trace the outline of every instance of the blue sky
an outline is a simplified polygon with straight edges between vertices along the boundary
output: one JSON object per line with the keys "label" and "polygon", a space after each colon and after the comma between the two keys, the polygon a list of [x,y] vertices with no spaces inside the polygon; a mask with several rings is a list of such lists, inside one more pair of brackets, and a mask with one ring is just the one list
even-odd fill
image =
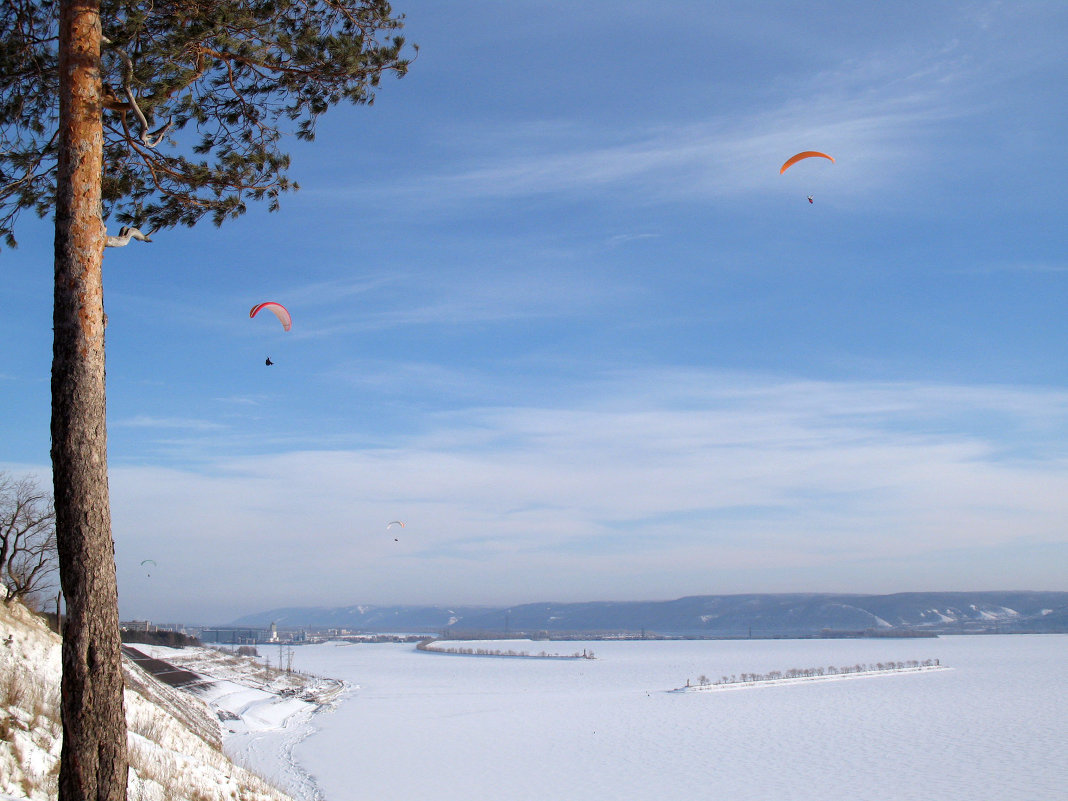
{"label": "blue sky", "polygon": [[[274,215],[256,207],[236,223],[170,231],[106,254],[110,481],[122,616],[217,623],[272,606],[654,599],[727,592],[1068,589],[1068,354],[1065,168],[1068,7],[1060,3],[489,2],[395,2],[421,52],[404,80],[385,79],[374,106],[331,110],[312,145],[292,141],[293,175],[303,186]],[[2,252],[0,387],[3,470],[47,474],[52,234],[46,221],[22,220],[19,250]],[[285,303],[295,319],[291,333],[247,310],[265,299]],[[812,158],[779,175],[784,159],[808,148],[832,153],[837,163]]]}

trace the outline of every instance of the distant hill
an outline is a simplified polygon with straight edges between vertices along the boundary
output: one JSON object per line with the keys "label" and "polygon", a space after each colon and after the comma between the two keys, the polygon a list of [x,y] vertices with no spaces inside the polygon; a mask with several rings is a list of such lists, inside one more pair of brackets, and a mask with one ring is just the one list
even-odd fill
{"label": "distant hill", "polygon": [[992,632],[1068,632],[1068,592],[989,591],[981,592],[929,592],[876,595],[812,593],[691,596],[669,601],[562,603],[537,603],[506,607],[371,606],[279,608],[234,620],[234,626],[264,627],[274,622],[281,628],[332,628],[371,632],[547,632],[555,634],[616,632],[702,636],[797,636],[825,632],[857,632],[869,630],[887,633],[904,630],[940,633]]}

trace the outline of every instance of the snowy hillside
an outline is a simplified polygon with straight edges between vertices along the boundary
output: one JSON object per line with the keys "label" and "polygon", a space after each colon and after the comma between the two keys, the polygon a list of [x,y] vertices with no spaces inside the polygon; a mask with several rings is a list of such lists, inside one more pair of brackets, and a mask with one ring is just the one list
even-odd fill
{"label": "snowy hillside", "polygon": [[[221,750],[222,738],[214,709],[192,695],[162,683],[129,660],[124,659],[130,767],[128,796],[131,801],[289,801],[292,799],[232,762]],[[18,603],[9,607],[0,602],[0,799],[25,799],[43,801],[57,797],[61,729],[59,720],[60,638]]]}

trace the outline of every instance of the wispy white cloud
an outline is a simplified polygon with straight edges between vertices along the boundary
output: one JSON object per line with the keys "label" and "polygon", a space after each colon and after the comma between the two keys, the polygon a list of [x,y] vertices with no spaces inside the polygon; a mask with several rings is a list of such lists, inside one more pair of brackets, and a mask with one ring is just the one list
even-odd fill
{"label": "wispy white cloud", "polygon": [[405,287],[409,282],[412,276],[405,272],[390,272],[354,276],[322,281],[295,283],[286,289],[284,293],[287,302],[293,305],[317,306],[327,303],[333,303],[341,301],[350,301],[379,292],[386,288]]}
{"label": "wispy white cloud", "polygon": [[[620,375],[597,386],[596,399],[571,404],[469,409],[432,415],[429,431],[375,449],[297,450],[266,456],[216,460],[201,472],[124,467],[112,469],[116,537],[123,559],[164,557],[179,587],[198,574],[215,604],[241,597],[248,609],[291,602],[486,601],[642,596],[771,589],[892,589],[910,586],[910,571],[920,565],[954,587],[962,578],[944,554],[966,554],[972,575],[981,585],[997,585],[997,565],[982,555],[1020,543],[1064,545],[1063,521],[1068,511],[1068,453],[1057,445],[1068,425],[1068,392],[1002,388],[877,384],[794,383],[688,372]],[[1036,564],[1032,575],[1013,578],[1019,586],[1047,585],[1052,574]],[[399,543],[383,527],[394,518],[408,521]],[[210,550],[211,564],[189,557]]]}
{"label": "wispy white cloud", "polygon": [[1061,273],[1068,272],[1068,262],[1051,260],[1043,261],[1012,261],[974,265],[969,268],[960,270],[959,272],[971,274],[988,274],[1001,272],[1014,273]]}
{"label": "wispy white cloud", "polygon": [[229,396],[215,399],[220,403],[231,404],[238,406],[258,406],[262,404],[264,398],[256,396]]}
{"label": "wispy white cloud", "polygon": [[[302,321],[303,329],[292,333],[297,337],[321,338],[347,332],[375,331],[414,326],[466,326],[522,320],[560,318],[587,312],[592,308],[609,306],[637,292],[637,288],[619,277],[604,281],[595,269],[586,269],[579,273],[559,268],[545,253],[527,252],[521,270],[510,264],[489,264],[463,272],[429,270],[409,271],[398,285],[404,289],[387,296],[379,294],[357,308],[337,304],[328,287],[316,291],[317,303],[323,304],[314,318]],[[577,259],[577,253],[569,252],[561,256],[568,265]]]}
{"label": "wispy white cloud", "polygon": [[217,431],[227,428],[223,424],[213,421],[200,419],[167,417],[156,417],[145,415],[138,415],[133,417],[112,421],[109,425],[117,427],[134,428],[173,429],[182,429],[192,431]]}
{"label": "wispy white cloud", "polygon": [[635,232],[615,235],[609,238],[608,243],[609,247],[617,247],[634,241],[658,238],[663,235],[656,233],[650,233]]}
{"label": "wispy white cloud", "polygon": [[332,377],[351,386],[360,387],[369,392],[383,392],[392,397],[427,397],[427,393],[438,402],[444,399],[466,398],[469,402],[477,398],[500,396],[504,390],[505,378],[478,373],[470,369],[457,369],[434,363],[422,362],[397,363],[378,360],[354,359],[338,365],[331,373]]}
{"label": "wispy white cloud", "polygon": [[16,462],[0,462],[0,473],[5,473],[17,477],[28,477],[39,482],[43,486],[47,486],[51,484],[51,469],[50,465],[35,464]]}
{"label": "wispy white cloud", "polygon": [[[551,122],[547,127],[526,122],[512,130],[498,130],[495,138],[482,131],[476,155],[463,155],[472,142],[468,131],[456,131],[456,167],[411,177],[407,182],[393,177],[390,185],[338,190],[341,194],[364,193],[369,197],[394,193],[421,207],[443,204],[446,211],[459,202],[560,194],[613,195],[632,203],[724,198],[782,187],[776,168],[791,153],[816,146],[839,155],[837,192],[853,195],[877,192],[892,184],[906,181],[935,157],[938,144],[925,135],[949,119],[978,112],[981,98],[963,87],[975,68],[950,45],[933,54],[888,52],[845,64],[840,69],[784,83],[757,110],[710,109],[712,116],[666,125],[637,124],[628,129],[601,130],[586,124]],[[547,134],[537,147],[528,146],[532,126]]]}

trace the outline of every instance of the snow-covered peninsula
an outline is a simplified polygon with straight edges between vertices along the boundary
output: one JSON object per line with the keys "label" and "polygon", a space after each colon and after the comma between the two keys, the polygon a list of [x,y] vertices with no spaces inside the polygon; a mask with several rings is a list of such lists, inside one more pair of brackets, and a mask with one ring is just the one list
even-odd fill
{"label": "snow-covered peninsula", "polygon": [[725,677],[717,681],[711,681],[703,677],[696,683],[687,681],[686,685],[672,690],[672,692],[714,692],[835,681],[874,677],[924,673],[952,669],[934,660],[927,660],[923,663],[889,663],[872,666],[858,666],[847,668],[815,669],[783,672],[777,671],[767,674],[744,674]]}

